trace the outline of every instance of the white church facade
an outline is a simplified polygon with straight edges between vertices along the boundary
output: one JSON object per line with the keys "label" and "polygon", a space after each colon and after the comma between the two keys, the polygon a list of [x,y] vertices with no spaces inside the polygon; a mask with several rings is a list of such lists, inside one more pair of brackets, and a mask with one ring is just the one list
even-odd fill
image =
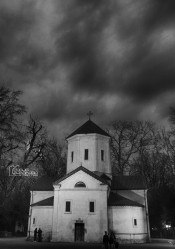
{"label": "white church facade", "polygon": [[93,242],[101,242],[105,231],[113,231],[120,242],[145,242],[150,239],[147,200],[147,188],[145,183],[141,176],[117,176],[112,174],[110,159],[110,136],[102,129],[89,119],[89,120],[67,137],[68,146],[67,161],[67,173],[63,178],[53,181],[47,177],[41,178],[33,187],[31,191],[31,195],[28,228],[28,236],[33,237],[35,228],[41,228],[43,232],[43,239],[55,242],[72,242],[76,241]]}

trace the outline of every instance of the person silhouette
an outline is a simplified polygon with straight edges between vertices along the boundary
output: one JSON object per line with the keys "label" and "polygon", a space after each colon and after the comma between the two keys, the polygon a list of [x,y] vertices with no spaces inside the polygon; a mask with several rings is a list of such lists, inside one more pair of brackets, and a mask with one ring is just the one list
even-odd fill
{"label": "person silhouette", "polygon": [[38,234],[37,228],[35,228],[34,233],[34,240],[36,243],[37,239],[37,232]]}
{"label": "person silhouette", "polygon": [[105,233],[103,237],[103,242],[105,249],[108,249],[108,244],[109,240],[108,235],[106,230]]}
{"label": "person silhouette", "polygon": [[42,240],[42,231],[39,227],[38,232],[38,242],[41,242]]}
{"label": "person silhouette", "polygon": [[112,233],[114,232],[111,232],[109,237],[109,241],[110,249],[113,248],[115,240],[114,236],[116,236]]}

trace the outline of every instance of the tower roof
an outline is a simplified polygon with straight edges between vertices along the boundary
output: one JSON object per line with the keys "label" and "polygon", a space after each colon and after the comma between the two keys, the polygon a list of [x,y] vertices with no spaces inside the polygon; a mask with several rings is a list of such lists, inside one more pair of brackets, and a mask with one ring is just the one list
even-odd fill
{"label": "tower roof", "polygon": [[92,121],[90,119],[86,122],[72,133],[67,137],[67,139],[75,135],[80,134],[92,134],[96,133],[102,135],[110,137],[108,133],[103,130],[103,129],[98,126]]}

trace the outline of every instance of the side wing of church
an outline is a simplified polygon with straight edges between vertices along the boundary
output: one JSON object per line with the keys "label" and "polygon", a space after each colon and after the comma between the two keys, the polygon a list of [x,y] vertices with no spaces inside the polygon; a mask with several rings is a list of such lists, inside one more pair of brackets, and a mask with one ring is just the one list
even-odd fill
{"label": "side wing of church", "polygon": [[64,177],[54,182],[50,179],[46,177],[41,178],[33,187],[31,194],[28,228],[28,236],[33,238],[35,228],[41,228],[44,240],[53,241],[72,242],[76,241],[95,242],[101,242],[105,231],[109,232],[113,231],[117,239],[121,242],[143,242],[148,241],[150,236],[149,229],[147,198],[147,187],[141,176],[120,176],[112,175],[110,159],[110,136],[102,129],[89,119],[89,120],[67,137],[68,146],[67,163],[67,172]]}

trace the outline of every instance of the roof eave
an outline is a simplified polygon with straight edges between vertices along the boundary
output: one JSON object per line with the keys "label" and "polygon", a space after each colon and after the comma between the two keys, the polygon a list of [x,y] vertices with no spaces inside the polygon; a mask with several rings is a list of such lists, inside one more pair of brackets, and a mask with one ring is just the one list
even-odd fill
{"label": "roof eave", "polygon": [[53,183],[53,186],[55,186],[62,182],[64,180],[76,173],[81,170],[97,180],[99,180],[101,182],[106,185],[110,185],[109,184],[108,182],[104,180],[100,177],[94,173],[90,171],[84,167],[83,166],[79,166],[79,167],[69,173],[62,178],[61,178]]}

